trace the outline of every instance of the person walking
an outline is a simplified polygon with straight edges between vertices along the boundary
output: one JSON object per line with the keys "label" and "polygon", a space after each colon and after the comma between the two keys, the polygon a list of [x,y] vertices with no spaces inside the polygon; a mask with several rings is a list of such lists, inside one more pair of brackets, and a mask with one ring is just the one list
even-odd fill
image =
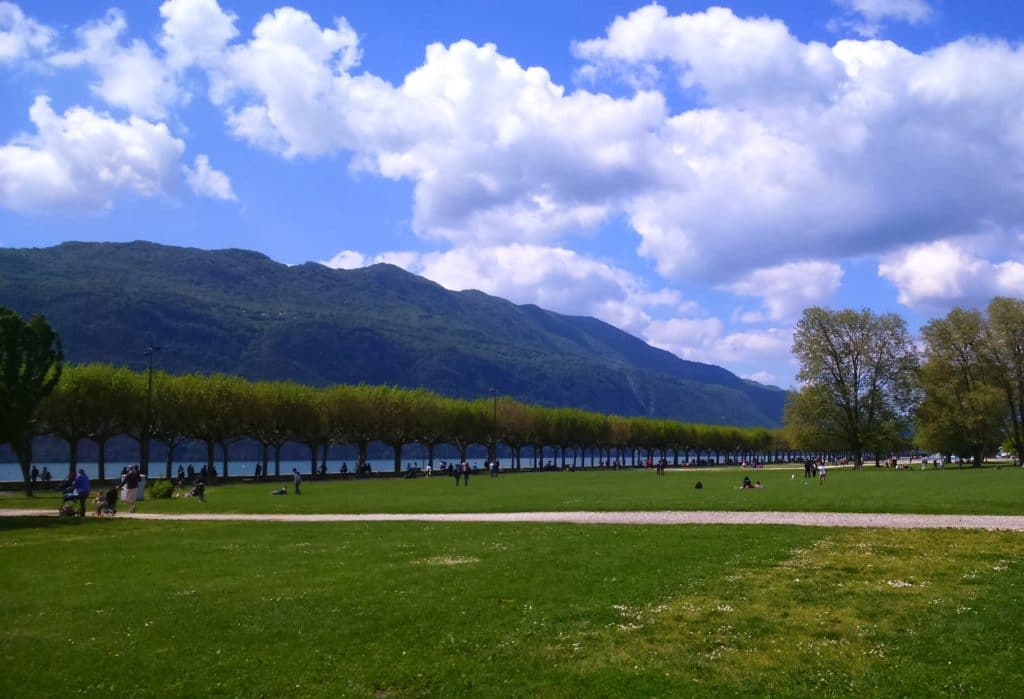
{"label": "person walking", "polygon": [[79,516],[83,518],[86,516],[85,509],[86,503],[90,490],[90,481],[84,469],[79,469],[73,483],[80,505]]}
{"label": "person walking", "polygon": [[139,468],[137,465],[131,465],[128,469],[122,479],[121,484],[124,490],[124,501],[128,504],[130,515],[135,513],[138,489],[141,479]]}
{"label": "person walking", "polygon": [[295,468],[292,469],[294,484],[294,492],[297,496],[301,494],[300,488],[301,484],[301,475],[299,471]]}
{"label": "person walking", "polygon": [[826,464],[823,460],[818,468],[819,479],[819,483],[823,485],[826,480],[827,472]]}

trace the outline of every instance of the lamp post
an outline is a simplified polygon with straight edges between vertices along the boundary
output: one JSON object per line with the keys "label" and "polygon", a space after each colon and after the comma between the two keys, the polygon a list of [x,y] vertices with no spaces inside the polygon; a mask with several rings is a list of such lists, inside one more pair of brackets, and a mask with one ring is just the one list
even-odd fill
{"label": "lamp post", "polygon": [[145,420],[140,438],[142,439],[142,447],[141,451],[142,461],[140,467],[143,474],[148,478],[149,450],[149,445],[151,425],[151,414],[153,379],[153,358],[155,353],[161,350],[159,346],[148,345],[144,354],[148,361],[147,378],[147,393],[145,411]]}
{"label": "lamp post", "polygon": [[497,420],[496,416],[497,408],[498,388],[494,387],[490,387],[488,390],[492,398],[492,429],[493,435],[491,459],[492,463],[497,460],[497,456],[496,452],[497,446]]}

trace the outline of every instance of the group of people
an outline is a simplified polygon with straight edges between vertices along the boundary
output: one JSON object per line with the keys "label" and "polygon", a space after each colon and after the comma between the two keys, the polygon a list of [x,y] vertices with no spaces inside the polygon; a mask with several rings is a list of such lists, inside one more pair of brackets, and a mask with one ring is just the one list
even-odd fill
{"label": "group of people", "polygon": [[471,473],[472,474],[473,470],[468,462],[463,461],[457,466],[449,465],[450,472],[454,475],[456,487],[460,484],[460,478],[464,483],[464,485],[468,486]]}
{"label": "group of people", "polygon": [[[292,471],[292,475],[295,495],[301,495],[301,490],[302,476],[299,470],[293,467]],[[286,485],[269,492],[272,496],[281,496],[289,494],[288,493]]]}
{"label": "group of people", "polygon": [[827,476],[827,467],[825,461],[821,460],[808,459],[804,463],[804,479],[819,478],[819,483],[823,484]]}
{"label": "group of people", "polygon": [[753,483],[752,484],[751,480],[748,476],[744,476],[741,487],[741,489],[761,489],[765,486],[759,480]]}
{"label": "group of people", "polygon": [[30,474],[31,482],[34,487],[40,479],[45,487],[52,481],[52,475],[46,466],[43,467],[42,472],[33,464]]}
{"label": "group of people", "polygon": [[194,485],[197,481],[201,481],[205,484],[211,484],[216,483],[217,476],[215,468],[204,465],[197,471],[191,463],[186,469],[179,464],[177,469],[175,483],[179,487],[183,488],[190,483]]}
{"label": "group of people", "polygon": [[[117,508],[116,504],[120,498],[128,504],[129,512],[134,514],[142,478],[139,465],[133,464],[123,469],[119,481],[94,498],[93,502],[97,507],[96,516],[115,515]],[[74,512],[72,507],[68,514],[75,514],[83,519],[86,515],[86,504],[91,493],[91,481],[84,468],[78,468],[77,473],[70,471],[63,488],[64,501],[78,501],[78,511]]]}

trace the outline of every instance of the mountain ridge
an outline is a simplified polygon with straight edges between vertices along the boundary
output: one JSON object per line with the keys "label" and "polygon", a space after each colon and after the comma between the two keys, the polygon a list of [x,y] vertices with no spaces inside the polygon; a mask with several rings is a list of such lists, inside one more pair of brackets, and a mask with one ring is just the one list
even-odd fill
{"label": "mountain ridge", "polygon": [[745,380],[720,367],[681,359],[593,317],[561,315],[532,304],[521,305],[474,290],[455,292],[392,265],[380,264],[353,270],[336,270],[313,262],[288,267],[256,251],[239,249],[205,250],[137,241],[129,243],[65,243],[49,248],[0,249],[0,303],[26,315],[43,313],[62,336],[68,361],[105,361],[141,368],[146,344],[163,346],[156,363],[165,370],[237,373],[252,379],[289,379],[316,385],[365,382],[427,388],[446,395],[470,398],[486,395],[491,387],[526,402],[570,406],[613,413],[747,426],[778,426],[786,392]]}

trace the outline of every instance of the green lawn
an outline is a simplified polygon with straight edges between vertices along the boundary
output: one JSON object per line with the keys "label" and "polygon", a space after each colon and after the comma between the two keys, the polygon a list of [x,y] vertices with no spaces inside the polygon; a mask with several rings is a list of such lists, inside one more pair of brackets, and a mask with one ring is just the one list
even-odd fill
{"label": "green lawn", "polygon": [[1024,618],[1024,538],[1020,534],[944,530],[908,531],[736,526],[639,527],[514,524],[148,522],[112,519],[67,520],[30,518],[0,521],[0,592],[4,600],[0,639],[0,697],[96,696],[357,697],[463,696],[499,697],[662,696],[1022,696],[1024,673],[1018,672],[1020,631]]}
{"label": "green lawn", "polygon": [[[302,496],[274,497],[268,492],[278,485],[243,483],[208,488],[206,504],[187,498],[139,503],[139,512],[346,513],[394,512],[399,513],[601,510],[751,510],[987,514],[1024,514],[1024,468],[955,469],[900,472],[868,468],[862,471],[830,470],[826,484],[804,481],[801,470],[767,470],[679,471],[657,476],[654,471],[643,471],[505,474],[495,480],[483,475],[473,476],[469,487],[455,486],[452,478],[438,477],[411,480],[305,481]],[[58,496],[51,491],[30,499],[16,493],[0,497],[0,507],[34,507],[57,510]],[[738,490],[743,475],[766,484],[763,490]],[[697,480],[703,481],[703,490],[693,488]]]}

